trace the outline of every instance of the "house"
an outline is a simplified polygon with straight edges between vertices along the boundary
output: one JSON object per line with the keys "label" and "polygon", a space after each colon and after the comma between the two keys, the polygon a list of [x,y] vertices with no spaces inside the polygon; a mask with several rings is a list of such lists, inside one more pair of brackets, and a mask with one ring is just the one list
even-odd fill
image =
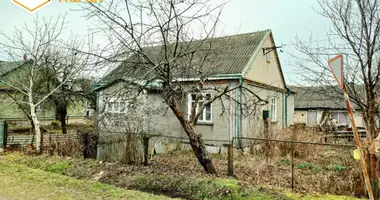
{"label": "house", "polygon": [[[310,127],[320,126],[327,120],[323,120],[328,116],[332,119],[337,126],[345,126],[350,127],[351,125],[348,114],[344,98],[342,91],[338,88],[333,88],[329,86],[321,87],[290,87],[292,91],[296,91],[294,98],[294,124],[303,124]],[[354,110],[354,117],[356,126],[361,127],[365,127],[365,123],[362,116],[361,117],[360,108],[356,104],[352,103],[351,104]]]}
{"label": "house", "polygon": [[[198,120],[196,128],[205,140],[220,140],[229,141],[235,137],[260,137],[263,130],[263,112],[268,110],[272,128],[284,128],[293,123],[293,93],[287,88],[276,47],[273,35],[271,30],[261,31],[216,38],[212,38],[214,50],[225,51],[223,55],[218,58],[218,63],[213,69],[213,73],[205,84],[212,84],[222,88],[227,85],[234,86],[241,83],[267,102],[259,107],[255,115],[246,116],[242,113],[246,111],[240,108],[238,103],[230,101],[228,105],[224,105],[218,100],[206,107]],[[124,98],[114,98],[113,95],[121,91],[125,82],[132,83],[136,85],[145,85],[144,80],[135,79],[131,81],[134,77],[121,75],[125,71],[129,71],[128,66],[120,65],[101,80],[96,90],[98,98],[98,110],[104,110],[102,116],[119,116],[109,121],[113,122],[118,121],[119,125],[115,124],[108,126],[101,131],[100,140],[107,140],[112,135],[123,130],[126,126],[120,120],[123,112],[128,112],[123,109],[129,102]],[[138,101],[144,109],[155,113],[146,113],[140,116],[134,115],[139,122],[150,121],[141,126],[148,130],[152,134],[180,137],[187,137],[179,121],[167,107],[160,96],[158,90],[145,90]],[[190,113],[189,109],[194,101],[194,95],[188,94],[182,102],[181,108],[184,113]],[[182,73],[177,80],[184,84],[191,85],[196,78],[191,75]],[[241,98],[241,90],[231,91],[231,97]],[[222,110],[226,107],[233,108],[227,113]],[[205,97],[212,96],[212,91]],[[151,88],[158,87],[152,84]],[[223,145],[219,143],[213,145]]]}
{"label": "house", "polygon": [[[22,101],[26,102],[28,99],[20,99],[24,97],[18,92],[13,88],[4,82],[0,81],[0,120],[5,120],[12,124],[18,125],[20,126],[29,125],[29,121],[25,112],[29,112],[29,108],[26,103],[21,103]],[[23,76],[22,69],[28,65],[28,61],[20,61],[14,62],[4,61],[0,61],[0,80],[6,80],[11,77],[18,80],[22,80]],[[39,119],[41,124],[45,125],[50,124],[51,121],[55,120],[55,110],[50,102],[47,100],[37,107],[37,115]],[[72,122],[82,122],[85,115],[86,109],[85,104],[87,103],[83,101],[79,101],[69,106],[67,112],[68,120]]]}

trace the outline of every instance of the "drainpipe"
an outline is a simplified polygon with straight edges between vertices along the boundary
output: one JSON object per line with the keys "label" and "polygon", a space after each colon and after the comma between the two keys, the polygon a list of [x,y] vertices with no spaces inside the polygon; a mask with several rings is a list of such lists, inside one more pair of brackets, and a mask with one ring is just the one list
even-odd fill
{"label": "drainpipe", "polygon": [[286,118],[286,114],[285,111],[286,113],[287,102],[285,96],[286,93],[281,93],[282,99],[282,128],[285,128],[286,126],[286,120],[287,122]]}
{"label": "drainpipe", "polygon": [[285,121],[285,125],[287,128],[288,124],[288,114],[287,116],[288,108],[288,97],[290,96],[291,92],[291,91],[292,90],[288,89],[285,96],[285,119],[284,117]]}
{"label": "drainpipe", "polygon": [[239,84],[240,86],[238,90],[237,98],[239,103],[237,103],[235,113],[236,111],[236,136],[238,139],[238,144],[240,148],[241,146],[241,139],[240,139],[242,136],[242,108],[241,104],[242,98],[242,87],[241,87],[244,81],[244,79],[241,75],[239,79]]}

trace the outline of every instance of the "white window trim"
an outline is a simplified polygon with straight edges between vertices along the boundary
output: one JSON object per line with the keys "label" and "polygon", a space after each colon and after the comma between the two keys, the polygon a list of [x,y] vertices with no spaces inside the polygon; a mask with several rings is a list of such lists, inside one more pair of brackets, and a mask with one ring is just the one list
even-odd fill
{"label": "white window trim", "polygon": [[[202,112],[203,118],[202,120],[199,120],[199,117],[197,122],[200,122],[209,123],[213,121],[213,115],[212,102],[210,105],[210,120],[206,120],[206,108],[204,108]],[[191,95],[195,94],[193,93],[189,93],[188,96],[188,119],[190,118],[192,106],[191,107],[192,103],[192,99]],[[202,93],[202,96],[206,96],[208,94],[210,95],[210,98],[212,98],[212,94],[211,93]],[[198,105],[196,108],[196,113],[198,113]]]}
{"label": "white window trim", "polygon": [[[112,98],[104,103],[106,103],[106,112],[109,113],[125,113],[126,111],[126,102],[115,98]],[[112,110],[109,109],[109,103],[116,103],[120,104],[117,106],[120,106],[121,103],[124,103],[124,109],[122,110],[119,108],[118,111]]]}
{"label": "white window trim", "polygon": [[[274,97],[271,97],[271,120],[272,122],[276,122],[278,119],[277,120],[278,105],[277,98],[273,96]],[[273,99],[274,101],[275,99],[274,103],[275,102],[273,107]],[[272,109],[274,106],[274,112]]]}

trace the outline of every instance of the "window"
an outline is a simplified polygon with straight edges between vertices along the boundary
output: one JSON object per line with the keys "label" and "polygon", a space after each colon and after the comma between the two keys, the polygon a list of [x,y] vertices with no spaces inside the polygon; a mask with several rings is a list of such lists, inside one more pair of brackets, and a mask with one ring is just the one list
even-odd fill
{"label": "window", "polygon": [[[212,113],[211,104],[205,107],[202,112],[199,116],[198,121],[203,122],[211,122],[212,120]],[[207,101],[211,99],[211,94],[203,94],[203,96],[199,98],[198,102],[198,106],[196,107],[196,111],[198,114],[198,109],[203,103],[205,99]],[[196,94],[191,94],[189,100],[188,112],[190,117],[191,110],[193,107],[195,103],[196,98]]]}
{"label": "window", "polygon": [[124,112],[125,108],[125,102],[120,102],[115,101],[111,102],[108,102],[107,105],[107,109],[106,107],[107,112],[112,113],[119,113]]}
{"label": "window", "polygon": [[272,121],[276,121],[277,119],[277,101],[276,97],[272,97],[271,100],[271,117]]}
{"label": "window", "polygon": [[335,119],[338,125],[349,125],[348,113],[346,112],[341,112],[337,111],[339,112],[331,112],[333,120],[334,119]]}
{"label": "window", "polygon": [[270,53],[267,53],[266,56],[266,61],[269,65],[270,61]]}
{"label": "window", "polygon": [[117,126],[122,126],[124,122],[124,114],[126,111],[126,107],[125,102],[121,102],[121,100],[115,99],[111,99],[107,101],[106,100],[105,108],[107,119],[107,123],[108,125]]}

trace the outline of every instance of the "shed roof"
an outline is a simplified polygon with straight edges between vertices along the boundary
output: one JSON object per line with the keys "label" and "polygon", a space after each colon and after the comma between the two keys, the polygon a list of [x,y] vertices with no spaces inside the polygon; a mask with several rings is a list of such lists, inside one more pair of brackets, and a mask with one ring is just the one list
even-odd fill
{"label": "shed roof", "polygon": [[[346,106],[344,98],[343,93],[339,88],[335,88],[330,86],[321,86],[317,87],[313,86],[309,87],[300,87],[290,86],[291,90],[295,92],[294,101],[294,108],[297,110],[304,110],[321,109],[342,110],[346,110]],[[351,105],[356,109],[358,109],[358,106],[354,104]]]}

